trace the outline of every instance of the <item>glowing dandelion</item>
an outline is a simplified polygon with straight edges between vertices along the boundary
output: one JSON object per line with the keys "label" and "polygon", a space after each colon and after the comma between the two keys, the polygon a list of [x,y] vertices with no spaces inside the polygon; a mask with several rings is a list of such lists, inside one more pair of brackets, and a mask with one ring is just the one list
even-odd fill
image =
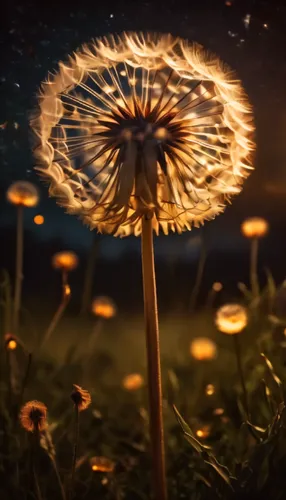
{"label": "glowing dandelion", "polygon": [[31,432],[41,432],[46,428],[47,424],[47,407],[42,403],[38,401],[34,400],[28,402],[21,408],[20,415],[20,422],[22,426],[26,431]]}
{"label": "glowing dandelion", "polygon": [[91,308],[92,312],[97,316],[105,319],[109,319],[115,316],[117,311],[117,310],[116,306],[114,302],[111,298],[104,296],[98,296],[93,300]]}
{"label": "glowing dandelion", "polygon": [[36,206],[39,201],[39,192],[35,185],[26,181],[17,181],[11,184],[6,193],[7,199],[10,203],[17,207],[17,227],[16,250],[15,281],[15,283],[13,313],[13,328],[15,333],[18,333],[19,319],[19,313],[21,305],[21,298],[23,274],[23,212],[24,208],[30,208]]}
{"label": "glowing dandelion", "polygon": [[213,360],[217,355],[217,347],[214,341],[206,337],[198,337],[194,339],[193,339],[190,344],[190,353],[194,359],[198,360],[199,361],[206,361]]}
{"label": "glowing dandelion", "polygon": [[240,333],[246,326],[248,322],[248,317],[247,312],[245,308],[239,304],[226,304],[219,308],[216,314],[215,321],[217,327],[219,331],[226,334],[233,335]]}
{"label": "glowing dandelion", "polygon": [[46,331],[42,340],[41,347],[48,341],[56,327],[62,316],[71,298],[71,289],[68,283],[68,277],[69,273],[77,268],[78,264],[78,256],[74,252],[70,251],[62,251],[53,255],[52,260],[52,267],[57,270],[61,271],[62,283],[62,296],[61,301]]}
{"label": "glowing dandelion", "polygon": [[241,385],[244,400],[244,404],[247,417],[249,418],[249,413],[248,398],[242,365],[241,350],[239,340],[239,334],[246,328],[248,321],[248,315],[246,309],[242,306],[238,304],[226,304],[219,308],[215,317],[215,323],[218,330],[225,334],[233,336],[235,354],[237,362],[237,367]]}
{"label": "glowing dandelion", "polygon": [[244,179],[251,169],[252,135],[253,129],[251,109],[239,81],[233,75],[216,57],[208,54],[199,46],[169,35],[125,33],[98,39],[80,49],[65,64],[61,62],[58,72],[43,83],[39,98],[39,109],[30,121],[37,140],[35,151],[38,172],[50,183],[50,192],[69,213],[78,215],[93,229],[118,236],[142,235],[142,258],[149,376],[150,426],[156,499],[164,500],[166,496],[161,399],[161,383],[155,275],[153,249],[153,230],[158,234],[160,227],[166,235],[170,230],[180,232],[200,224],[223,211],[225,202],[234,194],[239,193]]}
{"label": "glowing dandelion", "polygon": [[242,234],[251,241],[250,258],[250,280],[252,292],[255,298],[259,296],[259,286],[257,268],[258,255],[259,239],[263,238],[267,234],[269,230],[269,223],[264,219],[260,217],[252,217],[247,219],[242,223],[241,228]]}
{"label": "glowing dandelion", "polygon": [[128,391],[134,391],[138,390],[142,388],[144,384],[144,380],[142,376],[138,373],[133,373],[126,376],[125,376],[122,382],[123,387]]}

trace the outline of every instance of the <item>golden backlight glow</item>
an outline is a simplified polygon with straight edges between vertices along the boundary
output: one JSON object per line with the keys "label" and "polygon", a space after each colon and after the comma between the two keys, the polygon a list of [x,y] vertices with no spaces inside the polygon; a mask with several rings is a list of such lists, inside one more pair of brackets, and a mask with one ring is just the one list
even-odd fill
{"label": "golden backlight glow", "polygon": [[93,471],[98,472],[109,473],[113,472],[115,467],[115,463],[111,460],[105,457],[97,456],[99,457],[92,457],[90,460],[90,464]]}
{"label": "golden backlight glow", "polygon": [[33,222],[37,225],[41,225],[44,224],[44,217],[41,215],[39,214],[35,216],[33,220],[35,221]]}
{"label": "golden backlight glow", "polygon": [[15,350],[17,347],[17,342],[14,340],[12,339],[8,341],[7,345],[7,349],[13,351],[11,350]]}
{"label": "golden backlight glow", "polygon": [[243,234],[246,238],[261,238],[265,236],[268,232],[269,228],[269,226],[268,222],[264,219],[260,217],[254,217],[246,219],[241,226],[241,230]]}
{"label": "golden backlight glow", "polygon": [[36,400],[32,400],[24,404],[21,409],[19,417],[21,425],[26,431],[31,432],[37,431],[42,432],[47,426],[47,407],[43,403]]}
{"label": "golden backlight glow", "polygon": [[109,297],[103,296],[97,296],[99,297],[95,297],[92,303],[91,309],[93,314],[97,316],[105,319],[109,319],[115,316],[117,312],[117,309],[115,303]]}
{"label": "golden backlight glow", "polygon": [[191,341],[190,346],[190,353],[192,357],[199,361],[211,360],[215,358],[217,354],[217,347],[214,341],[206,337],[198,337]]}
{"label": "golden backlight glow", "polygon": [[245,328],[248,322],[248,317],[246,309],[242,306],[238,304],[226,304],[219,308],[216,314],[215,323],[219,331],[223,333],[231,335],[239,333]]}
{"label": "golden backlight glow", "polygon": [[50,192],[69,213],[79,215],[90,227],[102,232],[123,236],[141,234],[141,217],[148,215],[152,220],[153,229],[158,233],[160,227],[166,235],[170,231],[181,232],[199,225],[223,211],[226,202],[241,190],[243,182],[252,168],[253,130],[252,110],[241,84],[228,67],[197,44],[169,35],[131,32],[97,39],[76,51],[66,63],[60,62],[58,71],[43,83],[39,94],[38,108],[30,119],[35,138],[36,167],[41,176],[50,183]]}
{"label": "golden backlight glow", "polygon": [[68,272],[72,271],[77,268],[78,264],[78,258],[76,254],[74,252],[70,251],[64,251],[54,254],[54,255],[52,259],[52,265],[55,269],[59,269]]}
{"label": "golden backlight glow", "polygon": [[144,384],[144,381],[143,376],[137,373],[133,373],[124,377],[122,384],[124,388],[125,389],[129,391],[135,391],[141,388]]}
{"label": "golden backlight glow", "polygon": [[39,201],[39,195],[37,187],[31,183],[27,181],[17,181],[11,184],[6,193],[7,199],[11,204],[19,206],[28,207],[33,207],[37,205]]}

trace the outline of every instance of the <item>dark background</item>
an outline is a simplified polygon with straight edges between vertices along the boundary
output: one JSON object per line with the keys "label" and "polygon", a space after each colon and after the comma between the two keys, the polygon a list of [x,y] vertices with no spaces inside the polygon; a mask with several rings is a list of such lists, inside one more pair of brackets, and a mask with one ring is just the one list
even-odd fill
{"label": "dark background", "polygon": [[[222,281],[231,296],[237,293],[237,281],[248,281],[248,256],[249,242],[244,240],[240,232],[240,224],[245,217],[255,215],[265,216],[270,221],[270,234],[261,242],[260,263],[260,274],[263,281],[264,266],[270,267],[276,279],[283,282],[286,269],[286,216],[285,212],[286,176],[285,170],[286,138],[286,2],[276,0],[262,1],[216,0],[184,1],[178,0],[154,1],[62,1],[56,2],[36,1],[18,2],[9,0],[1,10],[0,121],[0,267],[13,272],[14,262],[16,212],[6,201],[5,192],[10,183],[18,179],[30,180],[40,186],[41,202],[35,209],[27,209],[25,215],[25,263],[24,267],[26,296],[42,295],[52,300],[58,277],[55,272],[51,272],[50,260],[53,253],[64,248],[74,249],[80,256],[80,266],[72,278],[74,302],[79,299],[85,264],[94,237],[98,239],[99,248],[94,293],[110,294],[119,304],[134,308],[141,307],[140,258],[140,240],[132,237],[121,240],[108,236],[95,236],[74,217],[65,215],[54,199],[48,199],[47,188],[40,184],[34,172],[28,125],[29,113],[34,105],[37,88],[48,72],[57,68],[57,63],[84,42],[94,37],[124,30],[150,30],[167,32],[199,42],[218,55],[236,70],[244,85],[254,107],[257,147],[255,170],[245,184],[244,189],[223,214],[203,228],[183,235],[161,236],[155,241],[160,305],[167,310],[171,306],[183,308],[187,306],[194,278],[202,240],[207,243],[208,257],[203,283],[202,298],[214,281]],[[36,226],[32,220],[38,212],[46,217],[44,225]],[[250,20],[248,25],[245,21],[247,14]]]}

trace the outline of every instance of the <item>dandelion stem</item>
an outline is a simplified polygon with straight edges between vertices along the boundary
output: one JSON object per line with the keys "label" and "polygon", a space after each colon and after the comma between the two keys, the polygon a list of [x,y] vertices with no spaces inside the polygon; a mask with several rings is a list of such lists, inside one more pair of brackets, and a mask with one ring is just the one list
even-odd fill
{"label": "dandelion stem", "polygon": [[37,450],[39,438],[39,432],[38,428],[35,428],[35,429],[31,436],[31,444],[30,465],[30,493],[34,492],[33,498],[35,498],[38,500],[42,500],[42,497],[39,485],[36,471],[35,467]]}
{"label": "dandelion stem", "polygon": [[17,208],[17,224],[16,247],[16,253],[15,276],[14,304],[13,311],[13,326],[14,334],[18,334],[19,320],[19,313],[21,305],[21,297],[23,274],[23,208],[20,204]]}
{"label": "dandelion stem", "polygon": [[258,238],[252,238],[251,243],[250,267],[250,279],[251,287],[254,298],[257,298],[259,295],[259,287],[257,270],[258,252]]}
{"label": "dandelion stem", "polygon": [[206,248],[204,243],[203,241],[202,245],[198,264],[196,277],[194,286],[191,294],[190,301],[190,309],[192,312],[195,308],[197,302],[198,296],[200,289],[203,276],[206,259],[207,255]]}
{"label": "dandelion stem", "polygon": [[67,279],[67,273],[63,270],[62,277],[62,299],[59,306],[54,315],[48,328],[45,333],[41,344],[41,348],[44,346],[51,336],[63,314],[70,300],[71,296],[71,294]]}
{"label": "dandelion stem", "polygon": [[57,464],[54,458],[51,460],[53,467],[54,471],[58,481],[59,487],[61,492],[62,500],[66,500],[66,496],[64,488],[62,482],[57,465]]}
{"label": "dandelion stem", "polygon": [[248,400],[248,395],[247,393],[242,364],[241,354],[240,343],[238,336],[239,335],[233,335],[234,343],[234,347],[237,363],[237,367],[241,385],[243,395],[243,399],[244,407],[248,421],[250,419]]}
{"label": "dandelion stem", "polygon": [[73,493],[75,474],[76,465],[79,436],[79,412],[78,405],[75,405],[75,413],[74,434],[74,447],[73,452],[72,467],[71,472],[70,493],[70,500],[73,498]]}
{"label": "dandelion stem", "polygon": [[143,283],[145,315],[146,335],[147,357],[148,381],[150,421],[150,432],[153,472],[153,485],[156,500],[166,500],[167,496],[165,472],[165,463],[164,440],[162,410],[162,396],[161,379],[160,356],[159,333],[156,288],[156,282],[154,260],[152,219],[142,218],[142,261]]}

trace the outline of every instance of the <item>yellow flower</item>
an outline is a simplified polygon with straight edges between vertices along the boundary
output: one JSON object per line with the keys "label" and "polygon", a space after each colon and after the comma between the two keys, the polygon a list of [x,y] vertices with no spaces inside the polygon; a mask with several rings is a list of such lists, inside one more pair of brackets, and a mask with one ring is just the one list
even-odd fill
{"label": "yellow flower", "polygon": [[79,386],[80,385],[73,384],[74,389],[71,395],[71,398],[74,403],[74,405],[79,409],[77,410],[82,411],[88,408],[91,403],[91,398],[90,393]]}
{"label": "yellow flower", "polygon": [[58,72],[43,83],[39,95],[39,107],[31,121],[36,140],[35,152],[38,172],[50,183],[50,192],[69,213],[78,215],[92,228],[102,232],[123,236],[141,234],[141,217],[146,216],[152,218],[153,229],[158,233],[160,226],[165,234],[170,230],[179,232],[199,225],[223,211],[225,203],[231,196],[240,192],[242,183],[252,167],[253,135],[252,111],[240,82],[217,57],[205,52],[201,46],[170,35],[132,33],[99,38],[89,45],[84,45],[71,56],[67,63],[60,63]]}
{"label": "yellow flower", "polygon": [[137,373],[133,373],[124,377],[122,384],[125,389],[129,391],[135,391],[141,388],[144,384],[144,381],[143,376]]}
{"label": "yellow flower", "polygon": [[248,320],[247,312],[245,308],[238,304],[226,304],[217,310],[215,319],[215,323],[218,329],[222,332],[230,335],[239,333],[246,327]]}
{"label": "yellow flower", "polygon": [[37,187],[31,183],[27,181],[17,181],[10,185],[7,191],[7,200],[14,205],[26,207],[33,207],[37,205],[39,201],[39,195]]}
{"label": "yellow flower", "polygon": [[268,222],[264,219],[260,217],[254,217],[246,219],[241,226],[241,230],[243,234],[246,238],[261,238],[265,236],[268,232],[269,228],[269,226]]}
{"label": "yellow flower", "polygon": [[74,252],[70,251],[62,251],[55,254],[54,255],[52,259],[52,266],[56,269],[60,269],[69,272],[75,269],[78,265],[78,258],[76,254]]}
{"label": "yellow flower", "polygon": [[200,361],[211,360],[215,358],[217,354],[217,347],[214,341],[206,337],[198,337],[191,341],[190,346],[190,353],[195,359]]}
{"label": "yellow flower", "polygon": [[41,402],[35,400],[27,402],[21,409],[20,414],[20,422],[23,428],[27,431],[32,432],[37,431],[42,432],[47,426],[47,407]]}
{"label": "yellow flower", "polygon": [[98,296],[93,300],[91,309],[93,313],[97,316],[107,319],[114,317],[116,315],[117,309],[115,303],[109,297],[103,296]]}

